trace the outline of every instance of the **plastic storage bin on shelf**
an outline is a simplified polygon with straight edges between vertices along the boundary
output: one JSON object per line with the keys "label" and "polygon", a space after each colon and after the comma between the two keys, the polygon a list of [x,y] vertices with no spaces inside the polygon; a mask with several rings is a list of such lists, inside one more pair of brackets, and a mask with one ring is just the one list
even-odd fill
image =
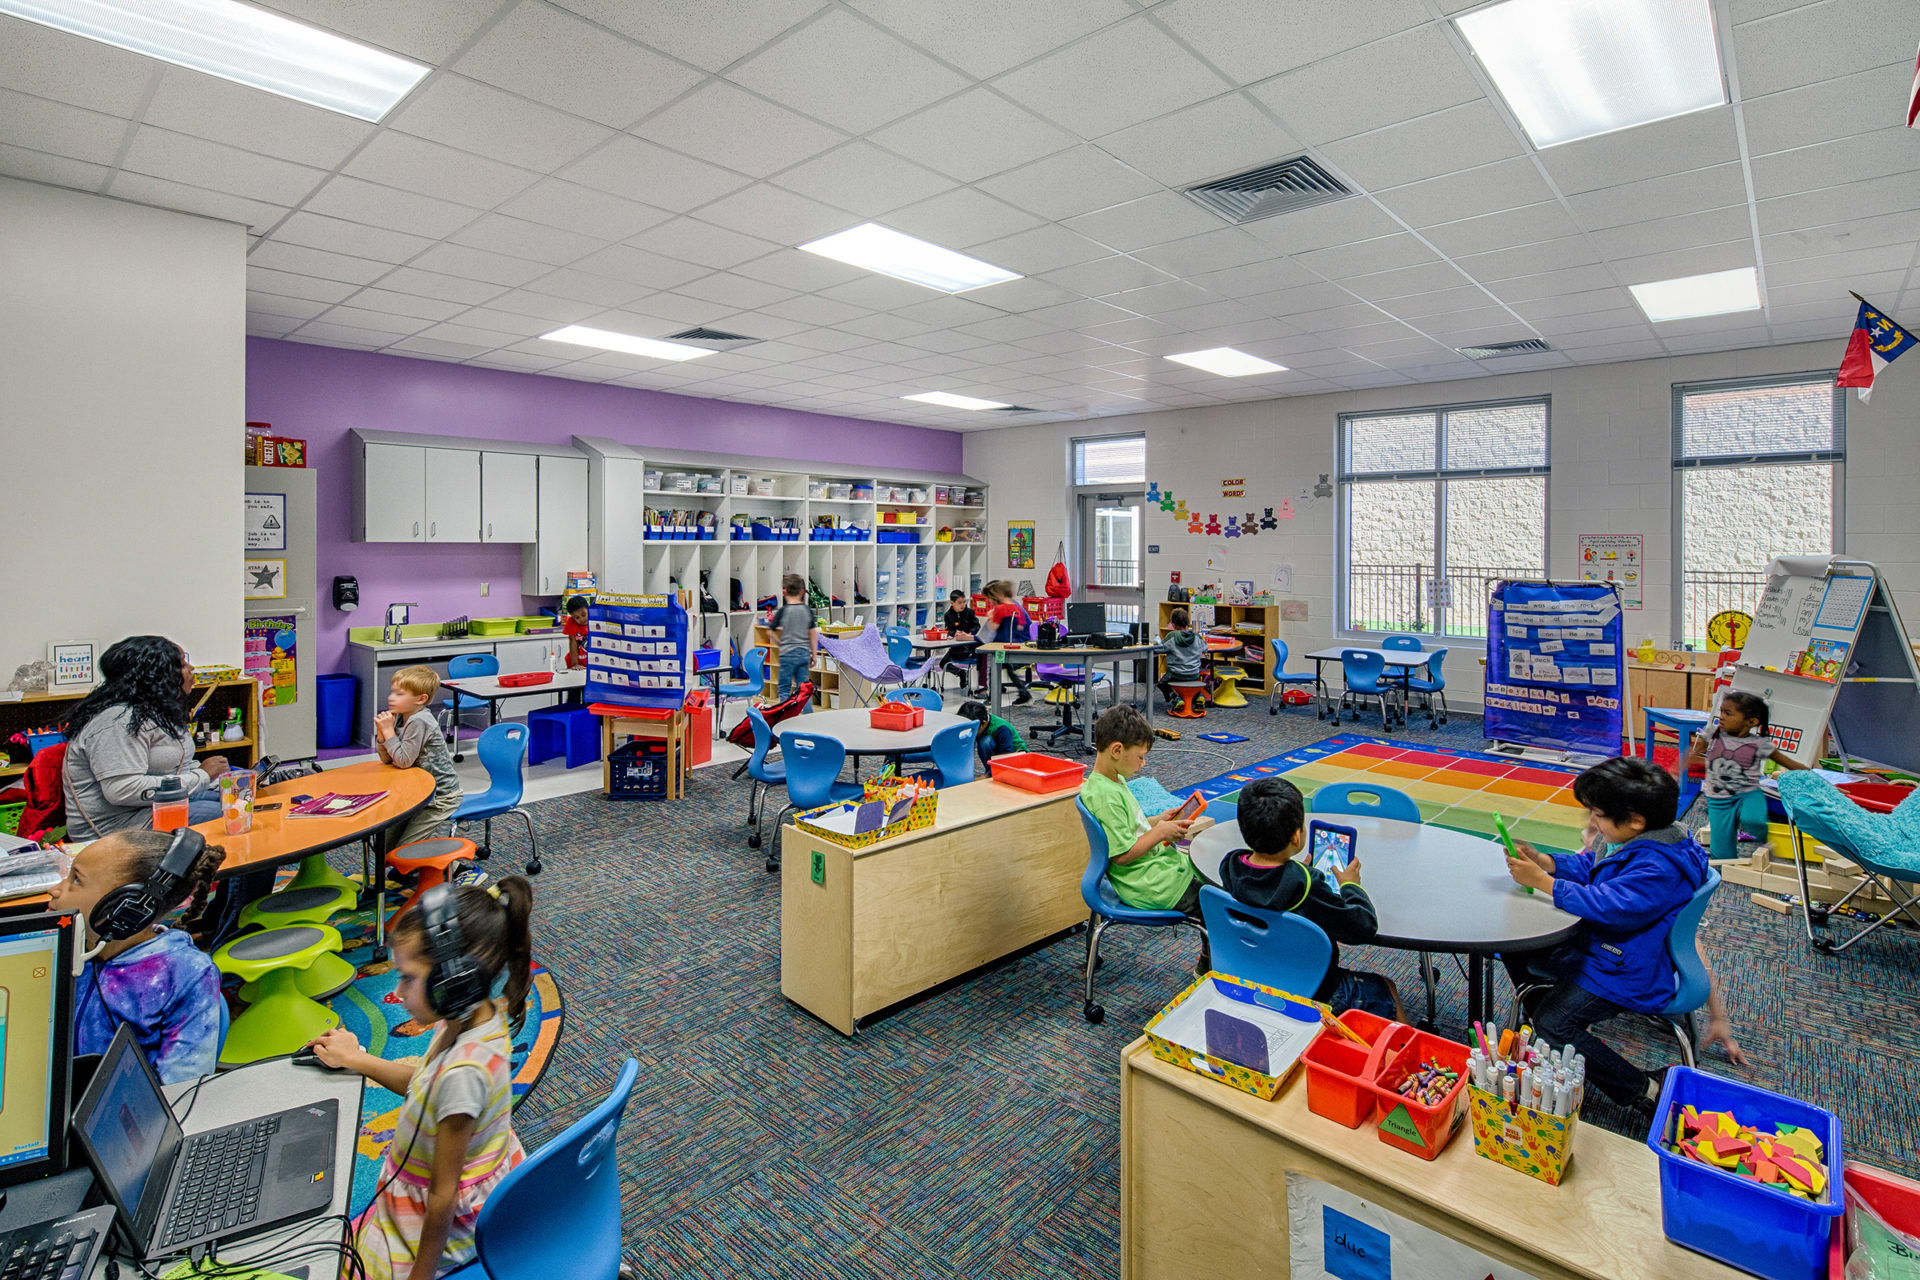
{"label": "plastic storage bin on shelf", "polygon": [[1304,1054],[1309,1111],[1352,1129],[1357,1128],[1373,1116],[1378,1099],[1372,1083],[1387,1047],[1384,1034],[1397,1024],[1357,1008],[1339,1015],[1339,1020],[1369,1043],[1365,1047],[1333,1032],[1324,1032]]}
{"label": "plastic storage bin on shelf", "polygon": [[[1399,1024],[1383,1033],[1384,1049],[1373,1081],[1379,1117],[1376,1131],[1381,1141],[1427,1160],[1435,1159],[1462,1125],[1465,1117],[1467,1046]],[[1456,1072],[1451,1088],[1433,1105],[1397,1093],[1393,1086],[1408,1070],[1417,1070],[1429,1061]]]}
{"label": "plastic storage bin on shelf", "polygon": [[507,618],[471,619],[468,625],[469,634],[473,636],[494,636],[515,634],[518,629],[518,619],[508,617]]}
{"label": "plastic storage bin on shelf", "polygon": [[1020,752],[996,756],[988,764],[993,781],[1038,793],[1046,793],[1077,788],[1084,778],[1086,766],[1082,763],[1040,753]]}
{"label": "plastic storage bin on shelf", "polygon": [[[1767,1280],[1819,1280],[1826,1276],[1831,1232],[1844,1207],[1841,1128],[1836,1117],[1824,1109],[1757,1087],[1676,1065],[1668,1071],[1647,1143],[1659,1160],[1663,1231],[1669,1240]],[[1687,1105],[1701,1111],[1731,1111],[1741,1123],[1763,1131],[1782,1123],[1811,1129],[1823,1143],[1828,1181],[1822,1198],[1813,1202],[1668,1150],[1664,1140],[1673,1130],[1675,1113]]]}
{"label": "plastic storage bin on shelf", "polygon": [[316,743],[319,748],[336,748],[348,746],[353,738],[357,678],[349,674],[321,674],[316,677]]}

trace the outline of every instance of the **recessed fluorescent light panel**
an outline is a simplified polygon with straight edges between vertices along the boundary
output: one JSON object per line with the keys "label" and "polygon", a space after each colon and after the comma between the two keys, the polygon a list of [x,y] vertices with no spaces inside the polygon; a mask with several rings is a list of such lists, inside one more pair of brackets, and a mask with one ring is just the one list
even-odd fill
{"label": "recessed fluorescent light panel", "polygon": [[943,392],[929,392],[901,397],[905,399],[945,407],[977,411],[1009,408],[1008,404]]}
{"label": "recessed fluorescent light panel", "polygon": [[685,361],[714,354],[713,350],[677,343],[667,342],[624,333],[576,325],[569,325],[540,336],[547,340],[617,351],[669,361]]}
{"label": "recessed fluorescent light panel", "polygon": [[1285,367],[1228,347],[1222,347],[1166,356],[1167,359],[1222,376],[1237,377],[1255,374],[1287,371]]}
{"label": "recessed fluorescent light panel", "polygon": [[377,122],[429,72],[427,66],[234,0],[0,0],[1,12],[363,120]]}
{"label": "recessed fluorescent light panel", "polygon": [[1019,274],[873,223],[867,223],[800,246],[803,250],[951,294],[1022,278]]}
{"label": "recessed fluorescent light panel", "polygon": [[1535,146],[1542,149],[1719,105],[1726,100],[1709,0],[1503,0],[1454,20]]}
{"label": "recessed fluorescent light panel", "polygon": [[1754,310],[1761,306],[1755,268],[1737,269],[1630,286],[1630,291],[1650,322],[1661,322]]}

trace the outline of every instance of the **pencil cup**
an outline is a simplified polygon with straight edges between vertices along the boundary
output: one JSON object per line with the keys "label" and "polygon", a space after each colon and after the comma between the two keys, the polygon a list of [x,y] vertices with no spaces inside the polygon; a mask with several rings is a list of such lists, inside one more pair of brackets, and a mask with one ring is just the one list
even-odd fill
{"label": "pencil cup", "polygon": [[1513,1103],[1469,1084],[1468,1099],[1475,1150],[1484,1157],[1557,1187],[1562,1180],[1569,1162],[1579,1111],[1564,1117]]}
{"label": "pencil cup", "polygon": [[257,773],[251,770],[231,770],[219,777],[219,787],[225,830],[228,835],[238,835],[250,832],[253,818]]}

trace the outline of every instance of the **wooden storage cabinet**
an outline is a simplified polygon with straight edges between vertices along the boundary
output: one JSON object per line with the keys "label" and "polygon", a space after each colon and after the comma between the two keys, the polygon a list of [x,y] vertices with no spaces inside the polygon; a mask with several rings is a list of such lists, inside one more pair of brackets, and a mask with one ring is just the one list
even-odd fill
{"label": "wooden storage cabinet", "polygon": [[[195,686],[186,701],[194,720],[225,719],[233,709],[240,709],[244,737],[236,742],[217,742],[195,750],[196,759],[223,754],[234,768],[248,768],[259,758],[260,710],[258,685],[250,679],[236,679]],[[0,703],[0,745],[18,731],[58,726],[90,691],[26,694],[20,701]],[[7,785],[26,772],[27,764],[16,747],[12,756],[0,751],[0,785]]]}
{"label": "wooden storage cabinet", "polygon": [[[1251,661],[1241,656],[1228,656],[1216,660],[1233,662],[1247,673],[1239,687],[1246,692],[1268,693],[1272,686],[1272,643],[1278,636],[1278,607],[1274,605],[1215,605],[1211,606],[1214,611],[1214,626],[1258,625],[1261,629],[1258,636],[1236,633],[1243,641],[1258,641],[1262,655],[1260,661]],[[1163,601],[1159,604],[1158,627],[1154,639],[1158,640],[1171,628],[1170,617],[1173,608],[1185,608],[1191,614],[1199,605]],[[1156,676],[1164,666],[1164,657],[1156,660]]]}

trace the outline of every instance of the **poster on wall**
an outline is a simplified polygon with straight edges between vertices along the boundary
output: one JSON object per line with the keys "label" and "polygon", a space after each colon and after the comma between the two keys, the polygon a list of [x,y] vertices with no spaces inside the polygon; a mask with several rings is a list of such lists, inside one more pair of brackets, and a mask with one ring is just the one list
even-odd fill
{"label": "poster on wall", "polygon": [[284,493],[248,493],[244,494],[243,506],[245,523],[245,549],[250,552],[259,551],[286,551],[286,497]]}
{"label": "poster on wall", "polygon": [[1032,521],[1010,521],[1008,528],[1008,564],[1011,569],[1032,569],[1034,565],[1035,543],[1035,527]]}
{"label": "poster on wall", "polygon": [[244,674],[259,685],[262,707],[293,705],[297,698],[297,617],[276,615],[248,617],[244,630]]}
{"label": "poster on wall", "polygon": [[256,559],[250,558],[245,561],[244,589],[243,598],[249,600],[272,599],[284,599],[286,595],[286,559]]}
{"label": "poster on wall", "polygon": [[1295,1280],[1496,1280],[1535,1280],[1530,1273],[1497,1261],[1472,1248],[1340,1188],[1298,1172],[1287,1173],[1287,1214],[1289,1238],[1289,1275]]}
{"label": "poster on wall", "polygon": [[1578,538],[1579,581],[1593,583],[1615,583],[1619,589],[1622,607],[1638,611],[1643,605],[1644,535],[1626,534],[1582,534]]}
{"label": "poster on wall", "polygon": [[74,689],[93,686],[97,681],[95,641],[51,641],[47,647],[47,660],[52,668],[50,679],[52,689]]}

